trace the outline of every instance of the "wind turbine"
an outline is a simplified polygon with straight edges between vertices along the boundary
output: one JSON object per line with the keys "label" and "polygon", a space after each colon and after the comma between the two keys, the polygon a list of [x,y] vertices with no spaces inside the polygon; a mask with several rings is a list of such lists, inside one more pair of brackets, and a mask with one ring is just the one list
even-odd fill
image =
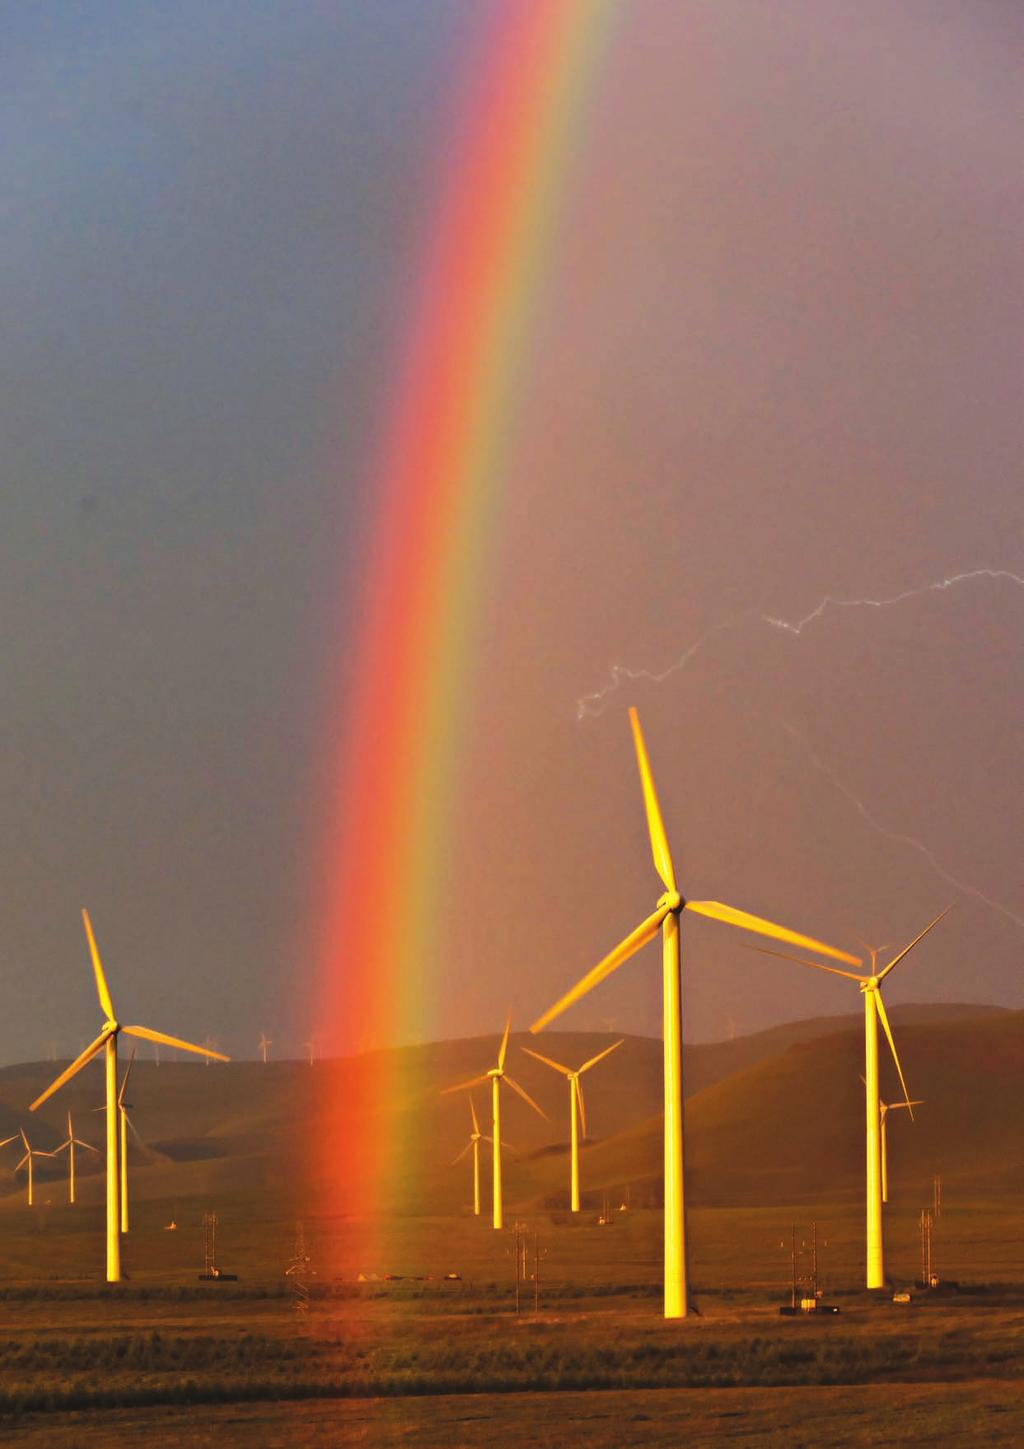
{"label": "wind turbine", "polygon": [[262,1061],[265,1065],[268,1060],[268,1049],[272,1043],[272,1039],[268,1038],[265,1033],[261,1031],[259,1042],[259,1046],[261,1053]]}
{"label": "wind turbine", "polygon": [[952,908],[946,907],[880,971],[876,968],[879,949],[868,947],[871,958],[871,973],[866,976],[842,970],[766,948],[756,947],[751,949],[856,981],[864,1001],[865,1023],[866,1183],[866,1285],[869,1290],[885,1287],[882,1217],[881,1113],[878,1072],[878,1023],[880,1019],[890,1047],[904,1093],[904,1103],[913,1119],[912,1105],[896,1050],[880,989],[885,978]]}
{"label": "wind turbine", "polygon": [[443,1090],[443,1095],[470,1089],[488,1081],[492,1084],[492,1227],[499,1231],[503,1226],[502,1180],[501,1171],[500,1098],[500,1084],[502,1080],[521,1097],[545,1120],[550,1119],[525,1091],[504,1071],[511,1021],[509,1015],[498,1051],[496,1067],[470,1080]]}
{"label": "wind turbine", "polygon": [[481,1133],[472,1095],[469,1100],[472,1127],[468,1140],[452,1162],[452,1166],[458,1163],[471,1148],[473,1155],[474,1215],[480,1216],[480,1178],[479,1145],[481,1140],[491,1142],[491,1138]]}
{"label": "wind turbine", "polygon": [[53,1157],[57,1154],[53,1151],[47,1152],[31,1148],[23,1129],[18,1129],[25,1149],[24,1157],[15,1165],[15,1172],[27,1164],[28,1168],[28,1176],[27,1180],[28,1192],[27,1203],[29,1207],[33,1206],[33,1189],[34,1185],[33,1162],[36,1157]]}
{"label": "wind turbine", "polygon": [[128,1082],[135,1061],[135,1048],[133,1047],[130,1058],[126,1067],[117,1096],[118,1123],[119,1129],[120,1209],[120,1232],[125,1235],[129,1231],[128,1209],[127,1134],[130,1123],[128,1116],[125,1095]]}
{"label": "wind turbine", "polygon": [[687,910],[803,947],[857,966],[860,959],[766,920],[715,901],[684,901],[678,889],[645,744],[635,708],[629,711],[654,863],[665,889],[654,912],[636,927],[617,947],[529,1028],[536,1034],[662,932],[663,938],[664,1124],[665,1141],[664,1218],[664,1315],[668,1318],[686,1317],[687,1309],[684,1189],[681,985],[679,928],[682,911]]}
{"label": "wind turbine", "polygon": [[[119,1155],[120,1211],[120,1232],[125,1235],[129,1229],[128,1207],[127,1138],[128,1127],[133,1128],[127,1113],[127,1106],[124,1097],[129,1077],[135,1061],[136,1051],[133,1047],[129,1061],[122,1078],[117,1097]],[[105,1105],[93,1109],[99,1113],[105,1110]]]}
{"label": "wind turbine", "polygon": [[83,908],[82,915],[90,952],[100,1006],[106,1017],[100,1034],[30,1106],[32,1112],[57,1091],[101,1051],[105,1057],[106,1115],[106,1274],[108,1282],[119,1282],[121,1278],[120,1251],[120,1185],[118,1165],[119,1126],[117,1068],[117,1040],[120,1033],[225,1061],[230,1059],[206,1047],[202,1047],[142,1026],[123,1026],[116,1017],[88,913]]}
{"label": "wind turbine", "polygon": [[95,1146],[75,1137],[72,1124],[72,1115],[69,1108],[67,1115],[67,1125],[68,1137],[59,1147],[55,1149],[54,1156],[65,1150],[69,1151],[69,1204],[75,1204],[75,1147],[80,1146],[97,1153],[99,1151]]}
{"label": "wind turbine", "polygon": [[[892,1110],[906,1109],[912,1111],[913,1106],[923,1105],[923,1099],[915,1099],[899,1102],[887,1103],[879,1096],[880,1128],[881,1188],[881,1197],[883,1205],[888,1203],[887,1157],[887,1113]],[[859,1078],[866,1089],[867,1084],[863,1076]]]}
{"label": "wind turbine", "polygon": [[580,1078],[583,1074],[623,1043],[620,1039],[586,1062],[575,1071],[556,1062],[529,1048],[521,1048],[528,1054],[557,1071],[568,1079],[571,1128],[571,1212],[580,1212],[579,1172],[579,1127],[582,1126],[582,1135],[586,1138],[585,1108]]}

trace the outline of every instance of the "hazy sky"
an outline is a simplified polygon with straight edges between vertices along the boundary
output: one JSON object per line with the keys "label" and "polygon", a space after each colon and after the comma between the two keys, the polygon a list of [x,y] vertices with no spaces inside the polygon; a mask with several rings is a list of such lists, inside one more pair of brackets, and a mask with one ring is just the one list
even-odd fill
{"label": "hazy sky", "polygon": [[[1024,606],[1021,365],[1021,7],[904,0],[632,0],[622,5],[562,206],[527,387],[514,423],[472,707],[479,744],[465,763],[437,992],[450,1035],[492,1030],[506,1010],[538,1011],[653,907],[659,888],[649,863],[624,707],[640,706],[685,894],[726,900],[840,941],[907,939],[951,899],[958,910],[891,982],[890,998],[1023,1002],[1024,896],[1020,859]],[[5,988],[0,1060],[70,1052],[99,1025],[78,912],[90,906],[122,1018],[221,1041],[251,1056],[261,1027],[293,1051],[315,1025],[309,952],[325,696],[358,615],[354,574],[370,456],[410,295],[444,107],[479,0],[337,0],[333,3],[37,3],[0,18],[0,410],[0,622],[3,632],[0,869]],[[688,1032],[702,1039],[859,1004],[853,989],[747,952],[737,932],[686,921]],[[565,1024],[658,1028],[657,965],[639,959]],[[824,598],[884,600],[980,568],[1019,576],[972,578],[883,607],[827,608],[797,635],[764,619],[803,620]],[[612,666],[661,674],[703,640],[692,660],[663,680],[613,681]]]}

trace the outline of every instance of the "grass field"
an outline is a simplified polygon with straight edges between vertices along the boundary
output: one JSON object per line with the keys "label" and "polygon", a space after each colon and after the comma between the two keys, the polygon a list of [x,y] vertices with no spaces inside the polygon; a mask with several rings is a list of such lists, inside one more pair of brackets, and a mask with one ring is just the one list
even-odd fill
{"label": "grass field", "polygon": [[[1020,1389],[1024,1344],[1024,1284],[1008,1280],[1020,1233],[1013,1216],[982,1204],[945,1211],[938,1250],[970,1269],[957,1294],[917,1294],[909,1307],[873,1300],[856,1288],[859,1215],[820,1212],[819,1240],[826,1295],[843,1310],[837,1318],[786,1320],[776,1314],[789,1282],[789,1214],[779,1209],[703,1209],[691,1215],[698,1317],[670,1325],[659,1317],[660,1216],[654,1212],[620,1213],[613,1227],[570,1226],[559,1213],[532,1217],[542,1253],[538,1312],[526,1283],[520,1315],[515,1313],[508,1238],[466,1218],[394,1220],[379,1235],[380,1267],[402,1277],[361,1283],[332,1277],[325,1260],[342,1256],[358,1225],[310,1219],[306,1236],[316,1267],[309,1310],[300,1316],[281,1268],[294,1225],[284,1217],[251,1218],[244,1234],[223,1214],[224,1265],[240,1272],[239,1283],[199,1284],[185,1248],[199,1246],[195,1223],[164,1235],[161,1204],[150,1204],[154,1224],[143,1226],[128,1250],[132,1280],[113,1292],[97,1281],[95,1233],[63,1234],[53,1214],[44,1232],[9,1221],[5,1245],[27,1260],[44,1240],[55,1250],[50,1273],[11,1281],[0,1297],[0,1408],[3,1443],[98,1445],[142,1441],[176,1444],[291,1443],[555,1444],[586,1443],[671,1443],[686,1423],[688,1444],[728,1435],[737,1442],[822,1442],[866,1444],[929,1438],[944,1443],[987,1441],[1013,1443],[1024,1433]],[[903,1282],[914,1277],[916,1244],[908,1239]],[[462,1272],[456,1283],[435,1276],[449,1270]],[[810,1414],[815,1433],[802,1440]]]}
{"label": "grass field", "polygon": [[[893,1139],[893,1200],[886,1214],[886,1265],[895,1287],[911,1286],[920,1272],[918,1210],[930,1200],[932,1172],[943,1171],[943,1214],[936,1224],[936,1269],[960,1289],[916,1294],[907,1307],[862,1292],[864,1227],[856,1102],[857,1026],[791,1032],[708,1051],[689,1107],[691,1284],[699,1315],[668,1325],[660,1318],[661,1213],[646,1204],[658,1189],[657,1044],[633,1039],[587,1104],[607,1134],[584,1150],[585,1210],[576,1222],[560,1207],[567,1161],[549,1123],[513,1119],[524,1150],[509,1165],[507,1222],[523,1221],[538,1252],[538,1310],[528,1280],[516,1315],[510,1233],[497,1234],[462,1210],[470,1186],[467,1164],[448,1166],[465,1133],[465,1103],[438,1097],[437,1087],[477,1064],[479,1042],[418,1049],[419,1095],[399,1123],[418,1137],[425,1176],[402,1185],[422,1212],[381,1211],[372,1221],[328,1212],[299,1155],[286,1155],[288,1126],[323,1088],[325,1077],[297,1064],[202,1067],[140,1063],[134,1093],[151,1148],[132,1159],[132,1230],[125,1242],[126,1283],[112,1290],[103,1283],[101,1177],[82,1178],[82,1202],[66,1206],[61,1176],[42,1175],[31,1211],[17,1182],[0,1203],[0,1441],[5,1445],[315,1445],[344,1444],[503,1445],[748,1444],[1024,1443],[1024,1231],[1018,1205],[1024,1151],[1014,1092],[983,1102],[992,1080],[1020,1081],[1021,1013],[981,1014],[954,1027],[944,1014],[904,1023],[907,1053],[933,1116]],[[776,1308],[789,1296],[791,1227],[796,1224],[804,1272],[812,1222],[817,1224],[820,1281],[838,1317],[781,1319]],[[0,1115],[14,1123],[53,1067],[39,1063],[0,1072]],[[286,1271],[300,1217],[313,1266],[308,1310],[300,1315]],[[218,1262],[238,1283],[201,1284],[203,1211],[218,1212]],[[561,1086],[539,1075],[528,1083],[556,1113]],[[564,1040],[564,1055],[586,1054],[594,1039]],[[816,1104],[794,1132],[793,1101]],[[59,1110],[34,1130],[60,1132]],[[603,1197],[611,1208],[609,1224],[598,1222]]]}

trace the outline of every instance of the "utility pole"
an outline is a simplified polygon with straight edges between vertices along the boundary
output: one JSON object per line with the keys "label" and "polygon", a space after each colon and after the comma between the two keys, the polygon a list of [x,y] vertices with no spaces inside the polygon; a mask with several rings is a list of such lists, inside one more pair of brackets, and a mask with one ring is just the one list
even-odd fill
{"label": "utility pole", "polygon": [[216,1231],[218,1218],[216,1212],[204,1212],[203,1217],[204,1269],[203,1277],[209,1279],[216,1278],[218,1274],[216,1263]]}
{"label": "utility pole", "polygon": [[818,1298],[818,1264],[817,1243],[816,1220],[812,1224],[812,1297],[816,1302]]}
{"label": "utility pole", "polygon": [[514,1266],[514,1299],[516,1316],[520,1314],[520,1271],[521,1267],[520,1248],[521,1238],[524,1231],[524,1224],[517,1220],[513,1223],[513,1238],[512,1251]]}
{"label": "utility pole", "polygon": [[539,1311],[539,1234],[535,1228],[534,1237],[534,1312],[536,1315]]}
{"label": "utility pole", "polygon": [[922,1210],[920,1216],[921,1244],[921,1274],[923,1287],[929,1288],[932,1286],[934,1273],[933,1252],[933,1218],[931,1213]]}
{"label": "utility pole", "polygon": [[936,1174],[933,1178],[933,1214],[936,1219],[941,1217],[942,1196],[941,1189],[941,1176]]}
{"label": "utility pole", "polygon": [[308,1278],[316,1272],[311,1265],[311,1258],[306,1248],[303,1221],[296,1223],[296,1232],[292,1254],[286,1274],[292,1280],[293,1308],[299,1321],[304,1321],[308,1314],[310,1297]]}

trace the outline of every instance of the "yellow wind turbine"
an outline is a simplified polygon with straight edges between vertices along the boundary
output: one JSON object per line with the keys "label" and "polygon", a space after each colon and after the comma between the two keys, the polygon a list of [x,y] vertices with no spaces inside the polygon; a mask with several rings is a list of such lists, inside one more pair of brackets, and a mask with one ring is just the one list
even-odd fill
{"label": "yellow wind turbine", "polygon": [[620,1039],[584,1063],[578,1069],[573,1070],[527,1047],[522,1050],[566,1077],[568,1081],[571,1131],[570,1206],[572,1212],[580,1212],[579,1167],[579,1138],[581,1126],[584,1141],[586,1137],[585,1107],[580,1077],[623,1043]]}
{"label": "yellow wind turbine", "polygon": [[30,1106],[32,1112],[57,1091],[101,1051],[105,1057],[106,1114],[106,1274],[108,1283],[121,1281],[120,1238],[119,1118],[117,1069],[117,1040],[120,1033],[224,1061],[229,1058],[209,1048],[193,1044],[143,1026],[126,1026],[117,1021],[88,913],[83,909],[82,916],[89,947],[99,1001],[105,1020],[100,1034]]}
{"label": "yellow wind turbine", "polygon": [[665,888],[654,912],[560,1000],[547,1010],[529,1029],[536,1034],[662,932],[663,943],[664,1093],[664,1315],[669,1318],[685,1317],[687,1310],[684,1190],[680,920],[684,909],[857,965],[860,960],[816,940],[730,906],[713,901],[685,901],[679,893],[645,745],[636,710],[629,711],[655,868]]}
{"label": "yellow wind turbine", "polygon": [[503,1228],[500,1116],[500,1085],[502,1081],[519,1095],[539,1115],[547,1121],[547,1116],[525,1090],[504,1071],[511,1021],[509,1015],[499,1047],[496,1067],[470,1080],[442,1090],[442,1095],[469,1089],[490,1081],[492,1102],[492,1225],[495,1230]]}
{"label": "yellow wind turbine", "polygon": [[75,1204],[75,1147],[80,1146],[94,1152],[99,1152],[95,1146],[74,1136],[72,1121],[72,1116],[70,1108],[67,1113],[67,1139],[55,1149],[54,1155],[58,1155],[61,1151],[67,1150],[69,1154],[69,1193],[68,1200],[71,1205]]}
{"label": "yellow wind turbine", "polygon": [[128,1129],[131,1124],[128,1117],[125,1094],[135,1059],[135,1048],[133,1047],[117,1096],[119,1139],[120,1203],[120,1232],[127,1235],[129,1228],[128,1199]]}
{"label": "yellow wind turbine", "polygon": [[903,1102],[887,1103],[880,1099],[880,1148],[881,1170],[881,1193],[883,1205],[888,1203],[887,1141],[887,1128],[886,1119],[889,1111],[905,1108],[912,1112],[914,1106],[923,1105],[923,1099],[913,1099]]}
{"label": "yellow wind turbine", "polygon": [[[912,1112],[912,1107],[924,1104],[923,1099],[913,1099],[900,1102],[887,1103],[880,1096],[879,1101],[880,1125],[881,1192],[881,1198],[883,1205],[888,1203],[887,1140],[887,1114],[893,1110],[906,1109]],[[859,1078],[866,1089],[867,1084],[863,1076]]]}
{"label": "yellow wind turbine", "polygon": [[757,951],[837,975],[856,982],[863,996],[865,1013],[866,1192],[866,1286],[871,1290],[885,1287],[882,1217],[881,1115],[879,1091],[878,1056],[878,1024],[880,1020],[894,1060],[904,1094],[904,1103],[913,1119],[913,1111],[879,986],[885,978],[952,908],[948,907],[936,917],[879,972],[877,968],[878,949],[869,947],[872,965],[868,976],[845,971],[767,948],[753,947]]}
{"label": "yellow wind turbine", "polygon": [[491,1137],[481,1133],[473,1099],[470,1094],[469,1100],[472,1127],[468,1140],[452,1162],[453,1166],[463,1159],[468,1152],[472,1149],[473,1161],[474,1215],[479,1217],[481,1208],[479,1145],[481,1141],[492,1142]]}
{"label": "yellow wind turbine", "polygon": [[27,1181],[27,1206],[32,1207],[34,1200],[34,1172],[33,1167],[34,1159],[38,1157],[53,1157],[57,1154],[53,1151],[47,1152],[32,1148],[23,1129],[18,1129],[25,1149],[24,1157],[16,1164],[14,1171],[18,1171],[23,1166],[27,1165],[28,1170]]}

